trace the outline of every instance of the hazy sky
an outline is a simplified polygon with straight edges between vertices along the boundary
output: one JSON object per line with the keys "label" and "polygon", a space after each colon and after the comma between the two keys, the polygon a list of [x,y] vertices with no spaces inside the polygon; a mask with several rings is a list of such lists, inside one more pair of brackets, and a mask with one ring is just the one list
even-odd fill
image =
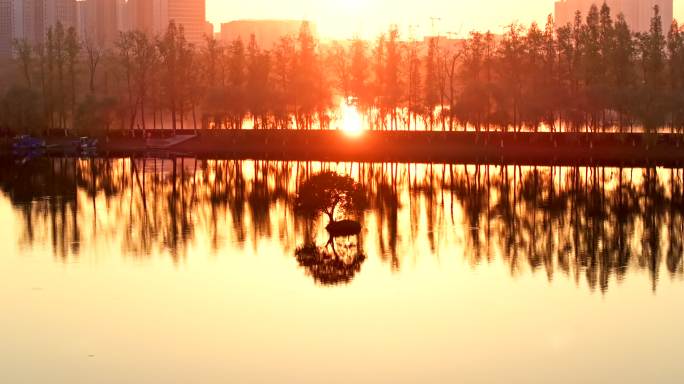
{"label": "hazy sky", "polygon": [[[554,0],[364,0],[207,0],[207,18],[218,26],[220,22],[244,18],[261,19],[270,18],[309,19],[315,21],[322,37],[351,37],[356,34],[366,37],[373,36],[395,22],[401,26],[402,33],[408,34],[410,25],[417,36],[432,33],[432,17],[439,17],[442,21],[434,21],[435,29],[444,34],[451,32],[463,34],[475,29],[498,31],[504,26],[515,20],[527,24],[533,21],[544,22],[548,14],[553,12]],[[684,19],[684,0],[675,0],[675,18]]]}

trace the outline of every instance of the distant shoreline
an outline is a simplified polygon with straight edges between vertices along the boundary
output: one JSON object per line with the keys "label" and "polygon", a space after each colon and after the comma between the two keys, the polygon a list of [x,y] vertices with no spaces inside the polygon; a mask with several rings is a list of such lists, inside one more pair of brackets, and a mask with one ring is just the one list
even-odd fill
{"label": "distant shoreline", "polygon": [[[367,131],[356,138],[341,131],[321,130],[217,130],[199,132],[197,137],[166,148],[150,148],[143,139],[119,137],[101,141],[96,152],[97,156],[116,156],[129,157],[148,156],[177,157],[188,156],[205,158],[310,161],[337,161],[495,164],[605,166],[625,167],[648,166],[684,167],[684,136],[675,134],[611,133],[453,132]],[[80,155],[77,151],[52,148],[44,151],[47,156]],[[4,140],[2,153],[12,154],[10,140]],[[47,138],[48,146],[57,146],[66,139]],[[184,135],[193,131],[183,131]]]}

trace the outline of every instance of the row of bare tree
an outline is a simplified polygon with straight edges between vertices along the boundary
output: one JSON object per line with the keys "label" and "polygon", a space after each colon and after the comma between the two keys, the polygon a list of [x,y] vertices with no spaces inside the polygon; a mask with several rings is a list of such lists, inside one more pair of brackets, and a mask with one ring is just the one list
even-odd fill
{"label": "row of bare tree", "polygon": [[357,39],[322,44],[316,40],[305,21],[297,36],[285,36],[272,47],[259,47],[255,38],[222,42],[209,37],[200,47],[186,41],[182,26],[171,23],[164,35],[155,37],[136,31],[122,33],[114,48],[105,51],[77,39],[75,31],[58,25],[48,31],[44,43],[33,47],[23,41],[15,42],[18,79],[0,101],[0,126],[13,132],[78,131],[97,133],[112,129],[144,132],[150,129],[292,129],[333,128],[340,97],[347,102],[357,105],[370,129],[486,130],[617,131],[644,130],[648,132],[666,129],[682,133],[684,126],[684,30],[675,22],[665,31],[656,5],[649,32],[633,33],[621,14],[614,18],[608,5],[592,6],[584,17],[578,11],[574,22],[556,29],[550,16],[545,27],[511,24],[502,35],[475,32],[462,41],[431,36],[423,41],[403,40],[395,26],[372,42]]}

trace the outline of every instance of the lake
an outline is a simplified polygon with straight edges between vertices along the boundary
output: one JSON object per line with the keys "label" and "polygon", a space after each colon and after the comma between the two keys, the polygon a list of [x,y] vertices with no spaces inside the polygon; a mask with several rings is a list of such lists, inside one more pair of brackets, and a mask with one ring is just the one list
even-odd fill
{"label": "lake", "polygon": [[[2,321],[0,332],[0,383],[190,383],[277,383],[554,382],[683,382],[684,325],[684,169],[647,168],[638,169],[496,165],[335,163],[142,158],[58,158],[0,159],[0,269]],[[360,235],[330,239],[325,228],[328,218],[299,215],[293,202],[302,183],[323,170],[351,176],[362,186],[369,204],[356,218],[363,227]]]}

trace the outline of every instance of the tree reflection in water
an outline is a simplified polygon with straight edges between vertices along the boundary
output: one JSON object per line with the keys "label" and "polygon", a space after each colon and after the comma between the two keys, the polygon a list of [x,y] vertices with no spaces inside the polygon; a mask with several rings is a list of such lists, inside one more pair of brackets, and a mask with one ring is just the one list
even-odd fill
{"label": "tree reflection in water", "polygon": [[298,248],[295,253],[299,265],[306,269],[308,274],[318,283],[324,285],[337,285],[350,283],[354,277],[361,269],[361,267],[366,258],[361,250],[360,243],[360,235],[345,237],[331,237],[324,247],[320,247],[313,243]]}
{"label": "tree reflection in water", "polygon": [[[327,171],[314,174],[298,186],[294,203],[296,212],[308,222],[307,243],[296,250],[295,255],[298,262],[318,284],[327,285],[349,284],[361,268],[366,258],[361,248],[361,222],[356,220],[362,216],[367,204],[366,191],[361,184],[349,176]],[[326,228],[329,238],[324,247],[318,247],[315,239],[311,239],[311,231],[322,216],[327,218]]]}
{"label": "tree reflection in water", "polygon": [[16,166],[13,159],[4,158],[0,167],[0,190],[14,204],[16,215],[3,224],[21,226],[21,246],[48,245],[54,255],[64,261],[103,249],[135,257],[169,253],[175,260],[186,257],[199,241],[218,254],[236,248],[257,250],[264,241],[275,241],[285,255],[301,254],[300,261],[321,284],[328,279],[352,280],[362,259],[345,258],[349,273],[325,277],[329,265],[315,265],[310,256],[333,252],[329,246],[295,248],[302,244],[324,244],[328,237],[307,219],[294,214],[293,199],[300,184],[314,174],[329,171],[351,175],[365,189],[370,207],[363,216],[364,240],[369,256],[382,258],[394,272],[402,271],[408,258],[446,257],[463,248],[470,265],[503,261],[513,274],[541,271],[551,280],[560,274],[601,290],[608,289],[611,281],[625,279],[633,271],[648,271],[654,290],[662,274],[677,277],[684,275],[682,264],[684,219],[684,175],[681,169],[627,169],[611,168],[332,163],[174,159],[101,159],[41,158]]}

